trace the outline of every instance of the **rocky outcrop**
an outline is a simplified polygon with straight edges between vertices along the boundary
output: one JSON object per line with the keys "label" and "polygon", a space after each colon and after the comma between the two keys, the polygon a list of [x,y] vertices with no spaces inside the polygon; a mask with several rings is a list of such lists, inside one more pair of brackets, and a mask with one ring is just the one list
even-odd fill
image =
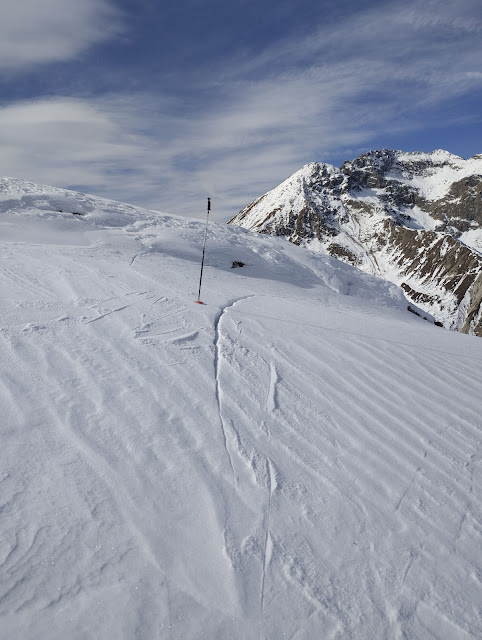
{"label": "rocky outcrop", "polygon": [[338,168],[322,163],[310,163],[283,183],[242,210],[230,223],[268,234],[284,236],[292,242],[336,257],[401,286],[410,301],[433,316],[437,322],[448,328],[482,336],[482,155],[466,160],[444,151],[436,151],[430,154],[385,150],[368,152]]}

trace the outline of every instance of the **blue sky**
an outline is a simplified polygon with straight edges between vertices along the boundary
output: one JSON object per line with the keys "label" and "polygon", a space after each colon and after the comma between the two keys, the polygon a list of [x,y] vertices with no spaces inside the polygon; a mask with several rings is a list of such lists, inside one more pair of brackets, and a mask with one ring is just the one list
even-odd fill
{"label": "blue sky", "polygon": [[441,147],[466,158],[482,152],[482,5],[479,0],[419,0],[415,2],[278,0],[181,0],[169,3],[158,0],[16,0],[0,10],[0,174],[84,191],[172,213],[204,217],[206,195],[213,197],[213,217],[224,220],[308,162],[321,161],[337,165],[370,149],[383,148],[430,151]]}

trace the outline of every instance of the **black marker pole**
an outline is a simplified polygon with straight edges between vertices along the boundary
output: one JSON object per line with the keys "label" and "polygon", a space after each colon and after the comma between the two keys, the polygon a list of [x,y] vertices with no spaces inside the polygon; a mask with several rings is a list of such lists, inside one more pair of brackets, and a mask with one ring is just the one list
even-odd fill
{"label": "black marker pole", "polygon": [[204,304],[200,299],[201,287],[203,272],[204,260],[205,254],[205,250],[207,234],[209,215],[211,208],[211,198],[208,197],[206,224],[204,235],[203,247],[201,267],[200,278],[199,282],[198,299],[194,302],[198,304]]}

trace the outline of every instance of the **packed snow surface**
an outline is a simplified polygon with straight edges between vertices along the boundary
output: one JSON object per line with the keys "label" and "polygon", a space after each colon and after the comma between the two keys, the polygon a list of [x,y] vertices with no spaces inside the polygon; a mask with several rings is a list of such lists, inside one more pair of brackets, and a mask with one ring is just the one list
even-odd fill
{"label": "packed snow surface", "polygon": [[[481,454],[482,426],[482,339],[439,329],[410,313],[399,289],[330,258],[234,227],[209,226],[201,306],[196,303],[204,223],[150,212],[79,194],[4,179],[0,207],[0,413],[0,636],[1,640],[130,639],[364,639],[465,639],[482,637]],[[232,261],[245,262],[244,268],[231,268]]]}

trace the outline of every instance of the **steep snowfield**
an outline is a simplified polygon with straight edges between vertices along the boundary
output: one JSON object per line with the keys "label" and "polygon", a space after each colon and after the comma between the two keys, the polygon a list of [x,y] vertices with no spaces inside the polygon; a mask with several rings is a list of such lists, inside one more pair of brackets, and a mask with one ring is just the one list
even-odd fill
{"label": "steep snowfield", "polygon": [[[407,312],[400,290],[334,259],[308,252],[283,241],[216,224],[210,226],[201,306],[196,304],[203,222],[153,213],[91,197],[5,180],[0,208],[0,414],[0,636],[1,640],[128,639],[364,639],[465,639],[482,637],[481,456],[482,424],[482,339],[442,330]],[[244,268],[230,269],[234,260],[245,262]]]}
{"label": "steep snowfield", "polygon": [[[482,175],[482,155],[477,155],[467,160],[443,150],[438,150],[430,153],[412,152],[397,152],[399,167],[393,174],[388,173],[386,177],[394,177],[402,182],[415,187],[419,190],[420,195],[428,200],[437,200],[446,196],[453,183],[474,175]],[[432,166],[421,175],[412,174],[411,167],[420,163],[426,163],[428,160]]]}

